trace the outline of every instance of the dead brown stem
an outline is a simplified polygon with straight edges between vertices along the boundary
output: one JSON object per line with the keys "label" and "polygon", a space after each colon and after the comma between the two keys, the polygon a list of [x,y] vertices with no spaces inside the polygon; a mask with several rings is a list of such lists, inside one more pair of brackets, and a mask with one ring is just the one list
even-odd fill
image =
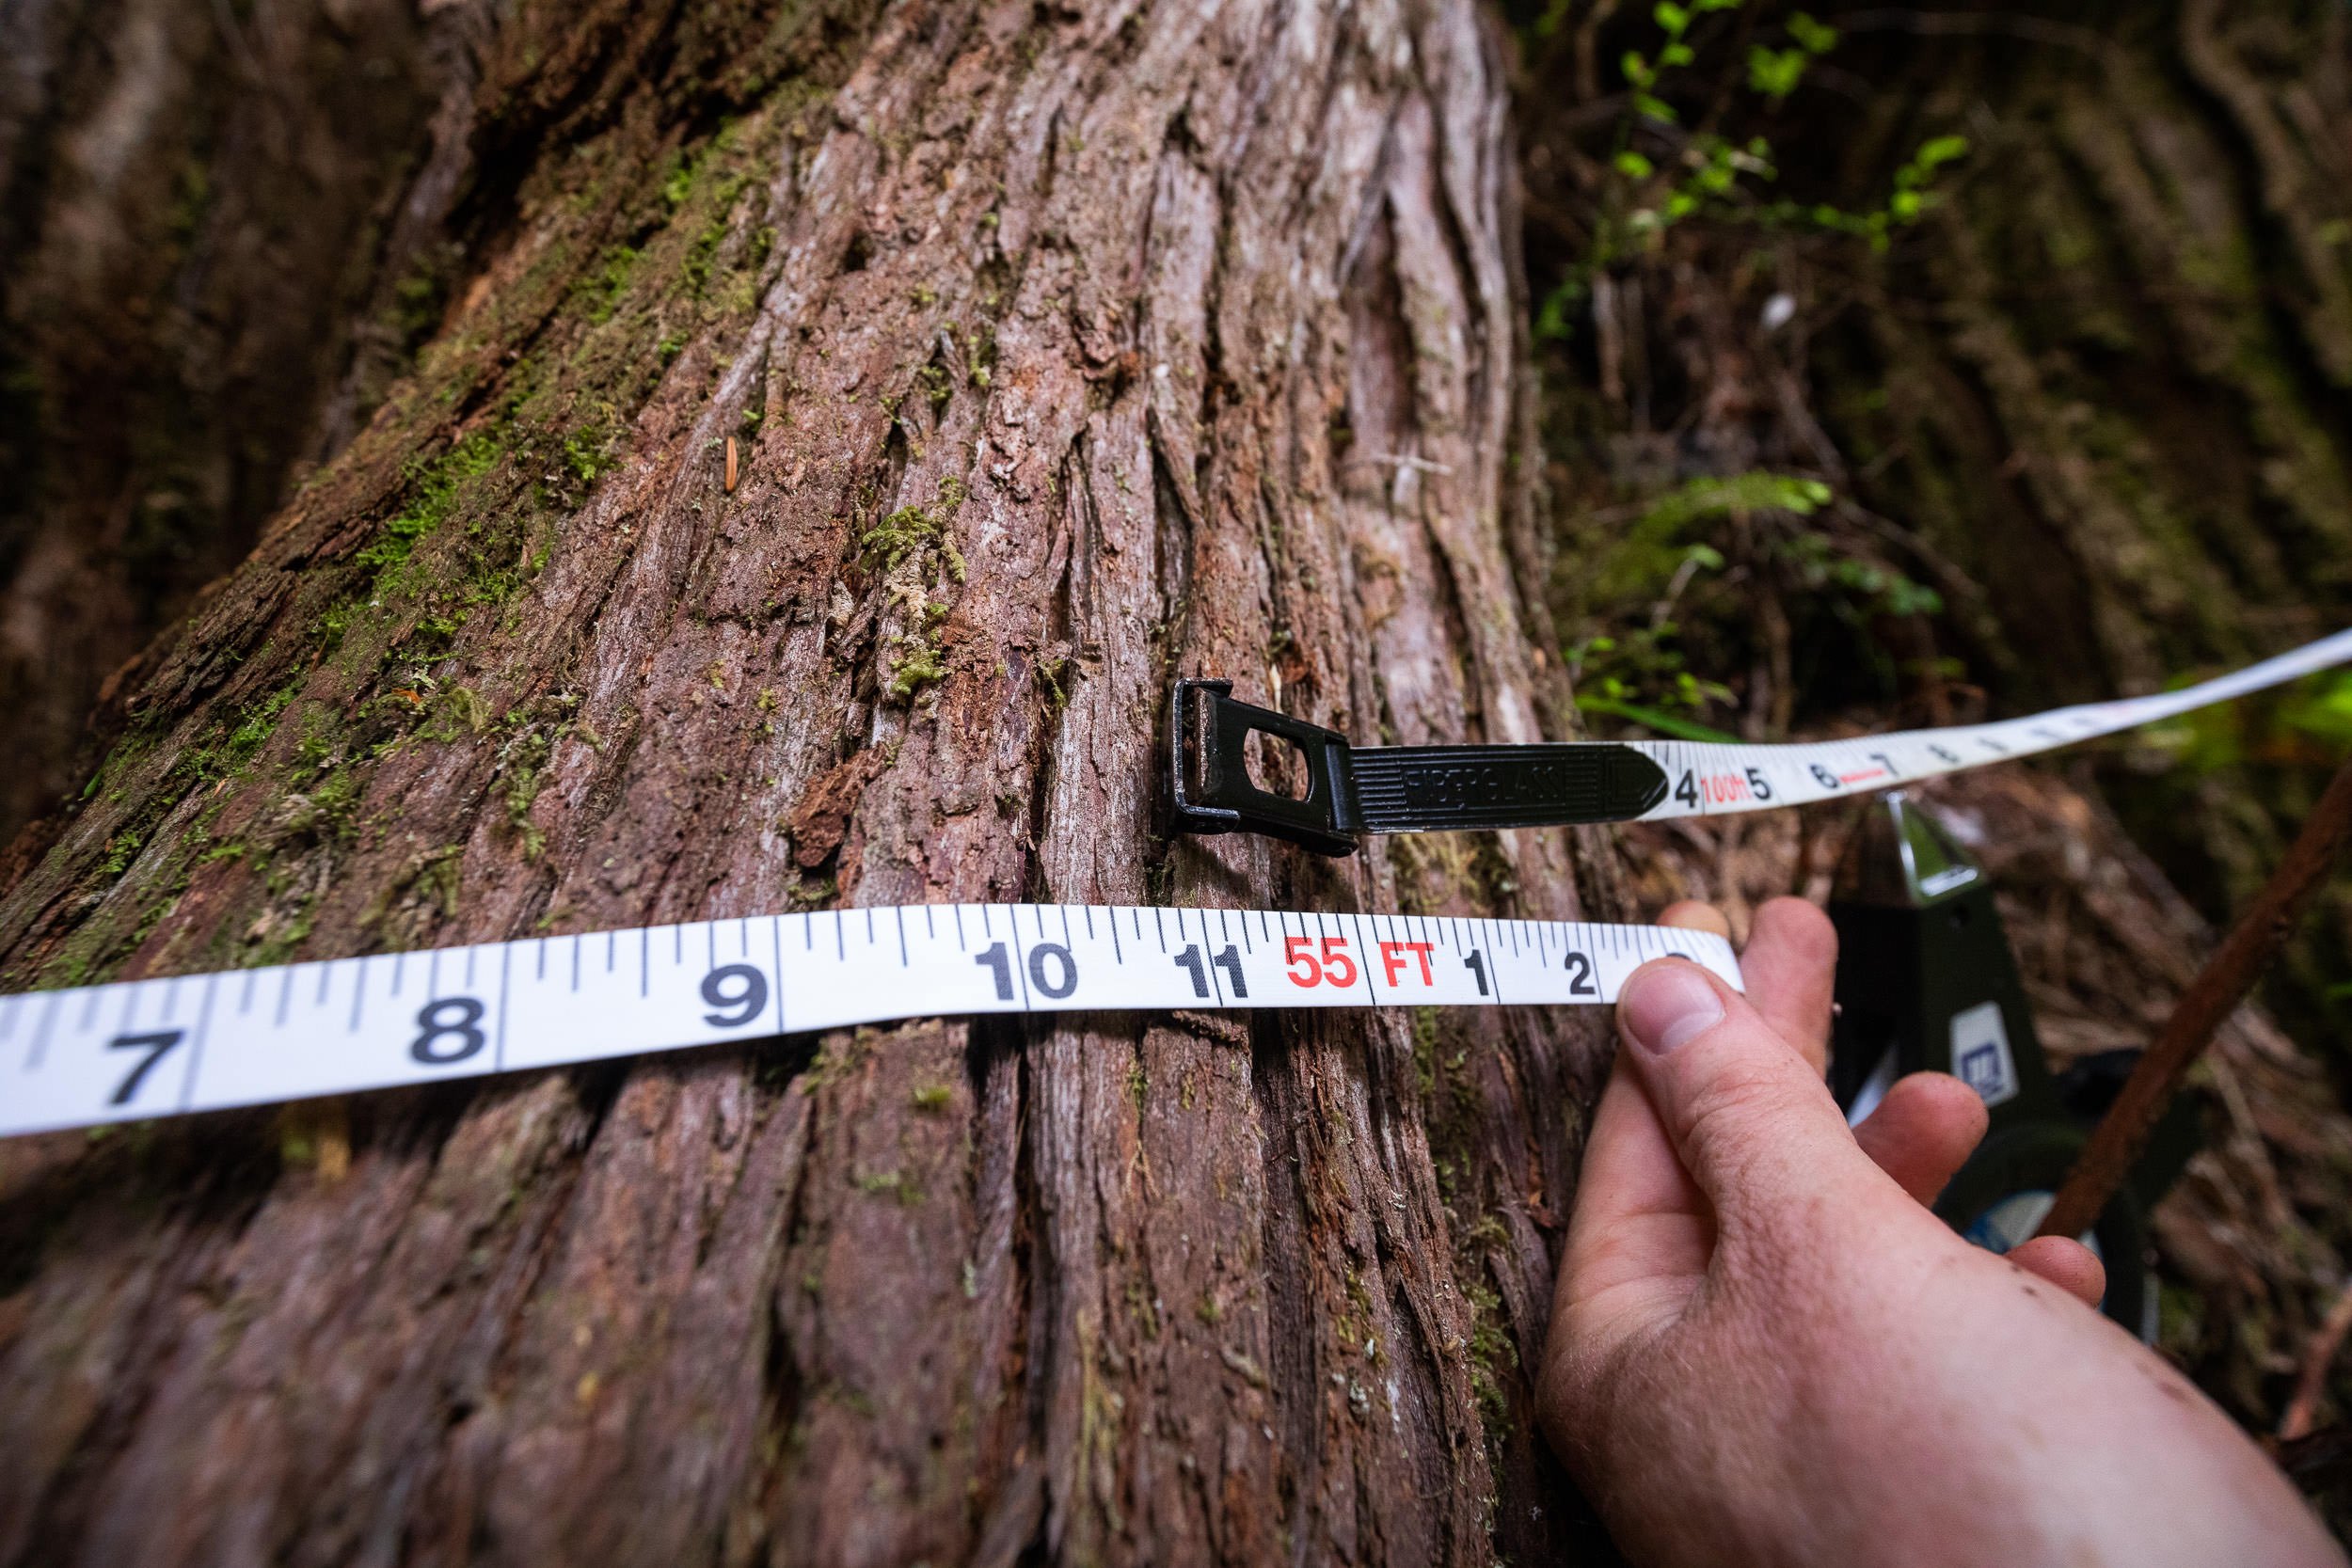
{"label": "dead brown stem", "polygon": [[2282,861],[2246,913],[2184,992],[2161,1033],[2135,1069],[2044,1218],[2040,1235],[2074,1236],[2090,1227],[2117,1189],[2180,1083],[2224,1020],[2240,1004],[2280,948],[2331,864],[2352,821],[2352,763],[2345,764],[2331,780]]}
{"label": "dead brown stem", "polygon": [[2277,1433],[2281,1441],[2293,1441],[2310,1434],[2317,1403],[2326,1386],[2328,1373],[2348,1332],[2352,1332],[2352,1276],[2347,1276],[2306,1347],[2298,1370],[2295,1391],[2281,1418]]}

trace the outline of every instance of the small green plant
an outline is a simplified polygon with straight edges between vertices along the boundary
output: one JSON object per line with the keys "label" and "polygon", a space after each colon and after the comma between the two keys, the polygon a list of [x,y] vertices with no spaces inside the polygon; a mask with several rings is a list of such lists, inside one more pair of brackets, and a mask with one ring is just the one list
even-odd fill
{"label": "small green plant", "polygon": [[1836,592],[1860,615],[1902,617],[1933,616],[1944,609],[1942,595],[1901,573],[1843,552],[1829,535],[1806,531],[1775,545],[1776,554],[1795,566],[1800,583],[1810,593]]}
{"label": "small green plant", "polygon": [[[1631,721],[1660,734],[1709,742],[1732,738],[1708,721],[1715,710],[1739,707],[1741,695],[1724,680],[1754,668],[1759,658],[1788,658],[1801,641],[1830,668],[1856,673],[1880,691],[1894,691],[1903,667],[1883,641],[1885,622],[1931,618],[1943,610],[1942,595],[1895,566],[1859,516],[1830,509],[1835,498],[1827,483],[1807,476],[1760,471],[1690,479],[1661,494],[1586,515],[1568,525],[1579,542],[1565,618],[1582,636],[1564,651],[1581,711]],[[1758,596],[1774,606],[1768,634]],[[1906,658],[1914,653],[1908,635],[1900,644]],[[1778,636],[1777,656],[1764,644]]]}
{"label": "small green plant", "polygon": [[1971,146],[1964,136],[1947,135],[1929,139],[1896,173],[1885,203],[1869,212],[1852,213],[1826,204],[1804,206],[1792,202],[1776,202],[1756,210],[1756,220],[1764,224],[1804,227],[1850,235],[1867,241],[1874,251],[1885,251],[1896,230],[1915,224],[1941,197],[1931,184],[1937,169],[1966,155]]}
{"label": "small green plant", "polygon": [[135,831],[127,831],[108,839],[105,847],[105,854],[100,868],[101,875],[110,879],[119,877],[133,864],[144,844],[140,834]]}
{"label": "small green plant", "polygon": [[640,257],[640,251],[628,245],[615,245],[602,255],[596,267],[582,277],[576,287],[588,321],[596,325],[612,321]]}
{"label": "small green plant", "polygon": [[[1867,211],[1849,211],[1833,203],[1763,199],[1760,193],[1780,179],[1770,140],[1761,135],[1735,135],[1708,130],[1685,135],[1668,94],[1700,59],[1697,27],[1707,13],[1738,9],[1743,0],[1661,0],[1650,12],[1660,35],[1653,48],[1627,50],[1617,67],[1629,90],[1586,253],[1569,266],[1537,309],[1534,328],[1538,340],[1560,341],[1571,337],[1573,317],[1597,277],[1673,228],[1695,217],[1857,238],[1883,252],[1896,231],[1916,222],[1937,198],[1933,184],[1937,170],[1966,153],[1968,142],[1956,135],[1931,138],[1895,173],[1886,199]],[[1767,107],[1776,107],[1796,90],[1813,62],[1838,45],[1839,30],[1800,10],[1783,23],[1786,43],[1754,41],[1745,54],[1745,87]],[[1539,38],[1557,28],[1561,16],[1557,6],[1534,28]]]}
{"label": "small green plant", "polygon": [[1630,526],[1606,540],[1585,577],[1587,601],[1598,604],[1627,604],[1661,598],[1669,604],[1697,573],[1722,571],[1725,557],[1713,545],[1686,538],[1698,524],[1777,511],[1801,517],[1810,515],[1833,498],[1827,485],[1817,479],[1759,470],[1730,476],[1695,477],[1644,503]]}
{"label": "small green plant", "polygon": [[1690,480],[1648,505],[1642,514],[1641,527],[1677,531],[1698,520],[1736,514],[1775,509],[1808,516],[1834,498],[1830,486],[1818,479],[1756,470],[1725,477],[1703,476]]}
{"label": "small green plant", "polygon": [[1628,51],[1619,62],[1622,74],[1633,91],[1631,106],[1635,115],[1663,124],[1675,124],[1677,117],[1672,107],[1654,94],[1665,71],[1691,65],[1697,56],[1686,38],[1694,20],[1705,13],[1737,9],[1743,0],[1693,0],[1687,6],[1669,0],[1658,0],[1651,14],[1665,38],[1655,63],[1640,51]]}
{"label": "small green plant", "polygon": [[564,435],[562,444],[564,467],[582,485],[592,484],[603,474],[617,465],[618,459],[612,451],[612,435],[600,422]]}
{"label": "small green plant", "polygon": [[1785,24],[1793,46],[1778,49],[1760,43],[1751,45],[1747,59],[1748,87],[1776,104],[1796,88],[1811,60],[1829,52],[1839,40],[1839,31],[1801,11],[1793,14]]}
{"label": "small green plant", "polygon": [[930,596],[942,574],[961,585],[968,569],[954,537],[953,521],[966,495],[961,481],[951,475],[942,479],[931,505],[905,504],[887,514],[860,537],[861,551],[869,563],[880,567],[885,578],[885,592],[903,618],[888,641],[893,651],[882,673],[882,691],[893,702],[909,703],[927,687],[946,679],[948,673],[940,638],[950,606]]}
{"label": "small green plant", "polygon": [[1732,705],[1737,695],[1720,683],[1703,680],[1684,666],[1682,651],[1676,645],[1677,626],[1668,621],[1656,627],[1641,627],[1621,637],[1603,635],[1589,638],[1565,651],[1579,711],[1625,719],[1676,738],[1720,743],[1739,738],[1693,719],[1711,704]]}

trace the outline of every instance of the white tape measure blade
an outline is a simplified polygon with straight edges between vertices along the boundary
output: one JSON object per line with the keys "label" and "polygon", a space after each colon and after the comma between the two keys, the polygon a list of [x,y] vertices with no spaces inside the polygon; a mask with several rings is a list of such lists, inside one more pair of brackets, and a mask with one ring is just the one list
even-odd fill
{"label": "white tape measure blade", "polygon": [[1610,1004],[1640,963],[1675,953],[1740,984],[1729,943],[1708,933],[1658,927],[1430,916],[1073,905],[960,904],[862,908],[635,928],[37,992],[0,999],[0,1136],[309,1098],[921,1017],[1089,1010]]}
{"label": "white tape measure blade", "polygon": [[1633,739],[1616,742],[1648,757],[1666,775],[1666,794],[1641,820],[1729,814],[1806,804],[1872,791],[2046,751],[2154,722],[2352,661],[2352,630],[2346,630],[2236,672],[2170,692],[2070,706],[2012,720],[1820,742],[1748,744]]}

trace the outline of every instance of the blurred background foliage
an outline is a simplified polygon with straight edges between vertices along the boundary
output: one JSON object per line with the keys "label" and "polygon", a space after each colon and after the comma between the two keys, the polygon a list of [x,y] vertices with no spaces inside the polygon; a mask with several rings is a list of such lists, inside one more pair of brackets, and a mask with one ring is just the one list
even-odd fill
{"label": "blurred background foliage", "polygon": [[[2196,680],[2352,622],[2352,131],[2343,6],[2162,4],[1900,8],[1733,1],[1551,3],[1511,8],[1522,68],[1528,270],[1563,650],[1595,731],[1775,739],[1844,728],[1952,722]],[[2352,750],[2352,678],[2333,675],[2038,767],[2083,768],[2207,918],[2222,923],[2250,896],[2334,763]],[[2267,1001],[2351,1083],[2352,880],[2340,881],[2268,988]]]}

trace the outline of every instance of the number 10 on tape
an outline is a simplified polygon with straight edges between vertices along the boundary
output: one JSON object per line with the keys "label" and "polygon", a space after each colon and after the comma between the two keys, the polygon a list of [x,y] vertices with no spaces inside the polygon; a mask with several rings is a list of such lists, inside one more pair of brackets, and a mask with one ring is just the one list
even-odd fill
{"label": "number 10 on tape", "polygon": [[1653,927],[1457,918],[1153,908],[997,904],[889,907],[723,920],[114,984],[0,998],[0,1135],[283,1101],[914,1017],[1062,1010],[1607,1003],[1641,962],[1676,952],[1739,984],[1729,945],[1704,933]]}

